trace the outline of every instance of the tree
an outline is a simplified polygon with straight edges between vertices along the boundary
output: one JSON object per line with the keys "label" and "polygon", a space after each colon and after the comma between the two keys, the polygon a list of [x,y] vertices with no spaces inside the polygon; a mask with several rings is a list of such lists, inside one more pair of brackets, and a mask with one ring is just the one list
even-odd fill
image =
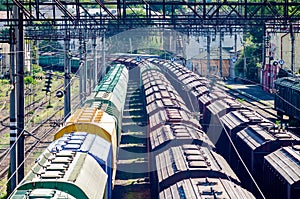
{"label": "tree", "polygon": [[[259,83],[259,68],[261,67],[262,59],[262,51],[263,33],[263,29],[261,28],[253,28],[255,29],[251,29],[243,35],[244,45],[244,47],[239,56],[237,62],[235,66],[235,73],[239,76],[244,76],[247,80]],[[246,61],[246,71],[244,71],[244,65]],[[246,58],[246,60],[244,63],[244,58]]]}

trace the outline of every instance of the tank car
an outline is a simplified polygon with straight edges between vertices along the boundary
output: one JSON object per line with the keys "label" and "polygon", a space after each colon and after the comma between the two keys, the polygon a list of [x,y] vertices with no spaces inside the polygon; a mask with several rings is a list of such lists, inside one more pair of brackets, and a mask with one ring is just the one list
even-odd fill
{"label": "tank car", "polygon": [[85,104],[86,106],[95,107],[102,110],[115,117],[117,121],[117,143],[120,144],[121,134],[121,130],[123,111],[125,105],[127,85],[128,81],[128,70],[124,65],[120,64],[117,64],[110,66],[110,69],[106,75],[96,87],[92,93],[88,98]]}
{"label": "tank car", "polygon": [[21,183],[11,195],[10,198],[66,198],[111,198],[111,192],[113,188],[116,171],[118,145],[121,130],[120,123],[122,119],[122,113],[125,102],[126,92],[124,88],[128,81],[128,70],[122,65],[118,64],[111,67],[104,79],[99,84],[82,108],[76,110],[56,133],[53,141],[40,157],[36,161],[36,163]]}

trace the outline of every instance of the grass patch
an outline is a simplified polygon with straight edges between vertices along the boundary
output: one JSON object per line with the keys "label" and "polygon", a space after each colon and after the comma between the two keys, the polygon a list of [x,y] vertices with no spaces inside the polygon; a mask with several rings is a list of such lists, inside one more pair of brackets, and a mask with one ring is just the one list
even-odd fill
{"label": "grass patch", "polygon": [[1,136],[0,141],[0,148],[3,149],[8,147],[10,142],[9,139],[10,141],[10,135],[9,130],[6,131],[9,131],[5,133]]}
{"label": "grass patch", "polygon": [[6,191],[7,187],[6,189],[6,181],[8,180],[5,179],[0,182],[0,186],[2,189],[0,195],[0,199],[6,199],[8,197]]}

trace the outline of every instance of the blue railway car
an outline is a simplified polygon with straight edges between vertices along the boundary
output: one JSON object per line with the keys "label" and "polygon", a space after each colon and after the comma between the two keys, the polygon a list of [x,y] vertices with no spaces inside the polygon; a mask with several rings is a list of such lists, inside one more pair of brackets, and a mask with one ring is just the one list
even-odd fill
{"label": "blue railway car", "polygon": [[86,153],[92,156],[98,163],[102,168],[107,175],[108,181],[106,185],[106,198],[111,198],[111,194],[112,186],[111,180],[113,177],[112,169],[113,161],[113,150],[111,142],[109,142],[101,137],[95,134],[90,134],[86,132],[73,132],[68,134],[65,134],[60,138],[50,144],[48,150],[54,153],[58,151],[58,152],[63,151],[74,151],[79,152]]}

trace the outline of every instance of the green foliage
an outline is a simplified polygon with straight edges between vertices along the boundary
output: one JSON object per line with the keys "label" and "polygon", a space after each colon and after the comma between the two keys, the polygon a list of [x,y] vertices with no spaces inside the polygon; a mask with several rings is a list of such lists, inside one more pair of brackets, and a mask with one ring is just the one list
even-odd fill
{"label": "green foliage", "polygon": [[38,64],[32,64],[32,70],[33,74],[35,74],[41,72],[42,72],[42,67],[37,65]]}
{"label": "green foliage", "polygon": [[26,85],[33,84],[35,81],[32,76],[28,76],[24,78],[24,82]]}
{"label": "green foliage", "polygon": [[145,10],[142,8],[137,9],[136,7],[136,9],[132,11],[133,10],[128,10],[127,13],[127,17],[130,17],[128,18],[132,17],[133,18],[138,16],[142,16],[146,14]]}
{"label": "green foliage", "polygon": [[0,85],[5,85],[10,84],[10,81],[7,79],[3,79],[1,80],[0,81]]}
{"label": "green foliage", "polygon": [[[245,74],[245,78],[251,81],[259,83],[259,68],[261,67],[262,57],[262,45],[263,33],[262,28],[256,28],[252,29],[248,32],[244,34],[244,45],[245,47],[241,52],[238,58],[237,62],[235,66],[235,72],[237,76],[244,77],[244,73]],[[246,57],[246,73],[244,70],[244,57]]]}

